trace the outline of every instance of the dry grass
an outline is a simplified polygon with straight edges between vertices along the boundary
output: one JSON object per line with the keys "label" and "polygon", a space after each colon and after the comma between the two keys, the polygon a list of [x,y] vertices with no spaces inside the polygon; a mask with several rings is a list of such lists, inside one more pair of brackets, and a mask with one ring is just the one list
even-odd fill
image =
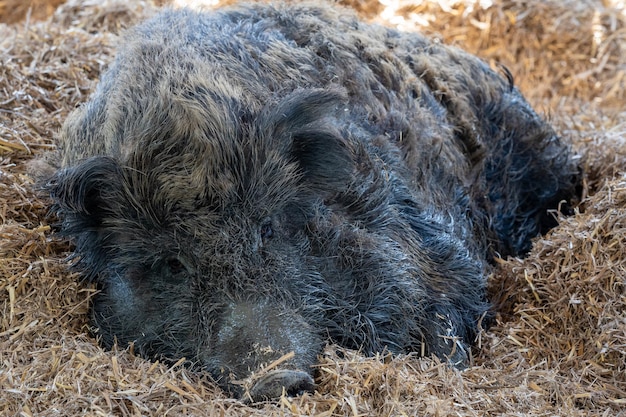
{"label": "dry grass", "polygon": [[330,416],[528,416],[626,416],[626,301],[626,31],[626,7],[623,0],[504,0],[491,2],[485,0],[345,1],[365,16],[407,29],[420,29],[508,67],[532,104],[547,113],[562,135],[572,138],[586,171],[584,199],[575,216],[565,218],[549,235],[537,240],[529,258],[502,260],[490,281],[491,291],[499,312],[496,325],[482,335],[474,356],[475,366],[461,373],[426,357],[364,358],[355,353],[329,347],[320,359],[317,393],[250,407],[224,396],[210,381],[179,366],[169,367],[137,358],[127,351],[102,351],[88,334],[86,314],[92,289],[79,285],[64,263],[70,246],[52,239],[46,217],[48,201],[37,193],[30,171],[36,159],[52,149],[54,136],[68,112],[88,95],[111,56],[121,29],[156,11],[152,2],[135,0],[116,1],[72,0],[51,12],[60,1],[35,1],[29,16],[22,1],[0,1],[0,37],[0,360],[0,415],[183,415],[230,416],[305,415]]}
{"label": "dry grass", "polygon": [[56,9],[56,7],[65,2],[65,0],[0,0],[0,23],[6,23],[10,24],[17,23],[25,18],[38,20],[46,18],[49,15]]}

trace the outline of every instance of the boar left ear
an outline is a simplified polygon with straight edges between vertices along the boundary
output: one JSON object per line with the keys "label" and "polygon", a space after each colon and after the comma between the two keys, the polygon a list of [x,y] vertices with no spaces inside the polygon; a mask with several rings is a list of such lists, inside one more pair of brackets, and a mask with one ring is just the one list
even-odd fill
{"label": "boar left ear", "polygon": [[272,109],[270,115],[266,120],[272,125],[272,135],[287,143],[289,153],[293,161],[299,165],[303,173],[305,181],[315,185],[324,187],[338,185],[350,179],[353,169],[353,160],[349,145],[342,135],[338,127],[338,113],[342,111],[346,98],[344,92],[340,90],[316,89],[301,89],[293,92]]}
{"label": "boar left ear", "polygon": [[108,203],[116,200],[115,191],[120,189],[120,183],[122,175],[121,170],[116,161],[108,157],[97,156],[87,159],[78,165],[60,170],[51,178],[46,187],[54,202],[52,210],[58,214],[62,222],[62,233],[74,236],[86,231],[94,231],[98,229],[107,211]]}
{"label": "boar left ear", "polygon": [[303,129],[294,133],[292,137],[292,147],[291,152],[294,159],[301,167],[305,180],[317,186],[339,186],[349,181],[353,170],[353,165],[351,153],[341,136],[331,131],[311,127],[310,129]]}

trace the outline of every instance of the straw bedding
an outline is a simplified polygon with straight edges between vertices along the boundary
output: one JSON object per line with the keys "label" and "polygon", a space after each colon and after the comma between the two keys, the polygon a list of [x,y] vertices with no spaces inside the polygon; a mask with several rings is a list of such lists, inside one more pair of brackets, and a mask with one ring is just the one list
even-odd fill
{"label": "straw bedding", "polygon": [[453,370],[433,359],[409,356],[365,358],[354,352],[328,347],[319,362],[318,392],[249,407],[226,397],[206,377],[177,366],[169,367],[135,357],[130,350],[103,351],[89,334],[87,319],[88,301],[94,289],[81,285],[64,260],[72,247],[52,236],[47,215],[48,200],[37,191],[34,173],[41,172],[41,160],[53,147],[55,133],[70,109],[86,99],[112,55],[120,30],[158,10],[152,2],[135,0],[113,1],[33,1],[30,13],[21,0],[0,0],[0,73],[0,416],[140,415],[268,416],[277,415],[361,416],[523,416],[607,416],[626,415],[626,63],[626,6],[622,0],[437,0],[355,0],[346,2],[365,17],[410,30],[418,29],[484,57],[489,63],[506,65],[535,108],[546,113],[559,132],[573,141],[586,173],[583,197],[575,215],[560,219],[560,225],[536,243],[528,258],[500,260],[489,285],[498,312],[496,324],[481,335],[474,353],[474,366],[465,372]]}

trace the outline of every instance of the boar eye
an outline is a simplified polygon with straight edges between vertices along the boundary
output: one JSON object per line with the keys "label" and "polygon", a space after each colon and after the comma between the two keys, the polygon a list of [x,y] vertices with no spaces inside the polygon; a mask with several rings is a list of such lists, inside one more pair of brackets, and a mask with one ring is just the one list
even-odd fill
{"label": "boar eye", "polygon": [[167,259],[167,267],[169,271],[172,275],[177,275],[186,271],[186,269],[184,265],[178,258],[174,257]]}
{"label": "boar eye", "polygon": [[260,234],[262,239],[268,239],[272,237],[274,233],[272,226],[270,222],[266,222],[261,226],[260,230]]}

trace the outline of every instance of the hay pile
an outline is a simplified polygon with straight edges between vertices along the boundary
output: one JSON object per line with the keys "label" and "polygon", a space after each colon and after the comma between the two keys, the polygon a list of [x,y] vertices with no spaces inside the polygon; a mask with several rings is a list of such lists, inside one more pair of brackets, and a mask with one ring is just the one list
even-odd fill
{"label": "hay pile", "polygon": [[80,286],[63,261],[70,247],[52,239],[46,218],[48,200],[37,194],[30,172],[33,160],[53,148],[53,137],[69,111],[88,95],[111,56],[120,30],[157,10],[152,2],[136,0],[111,1],[71,0],[48,17],[43,17],[56,0],[32,2],[36,7],[28,17],[19,0],[0,1],[0,37],[0,415],[189,415],[222,416],[310,415],[327,416],[433,416],[520,415],[603,416],[626,415],[626,281],[626,7],[623,0],[467,0],[381,1],[353,0],[346,2],[365,16],[406,28],[417,28],[508,67],[535,108],[546,112],[561,134],[573,139],[586,171],[584,199],[575,215],[566,219],[546,237],[538,239],[529,258],[501,261],[489,284],[499,311],[496,325],[481,335],[473,366],[462,374],[426,357],[368,358],[329,347],[321,359],[317,393],[250,407],[225,397],[210,381],[179,366],[169,367],[137,358],[125,351],[102,351],[88,334],[86,315],[91,288]]}

